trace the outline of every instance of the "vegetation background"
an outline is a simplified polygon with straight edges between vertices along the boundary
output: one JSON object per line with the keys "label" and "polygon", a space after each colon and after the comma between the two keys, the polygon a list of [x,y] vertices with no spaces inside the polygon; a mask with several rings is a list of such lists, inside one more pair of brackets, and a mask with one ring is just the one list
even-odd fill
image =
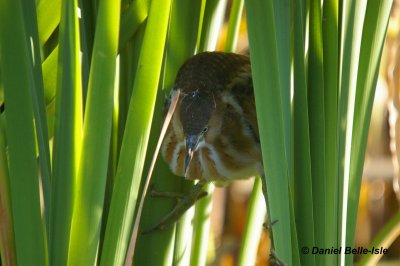
{"label": "vegetation background", "polygon": [[[358,207],[368,130],[384,41],[393,1],[309,0],[232,0],[162,0],[95,0],[91,1],[43,0],[34,1],[0,0],[0,85],[3,110],[0,116],[0,250],[2,265],[205,265],[207,250],[213,250],[210,235],[210,218],[211,196],[202,200],[170,229],[146,235],[138,234],[133,222],[141,220],[139,230],[154,224],[173,208],[174,201],[146,197],[141,215],[138,210],[145,179],[160,131],[164,98],[173,84],[177,70],[187,58],[197,52],[215,49],[224,18],[228,18],[225,51],[235,51],[240,22],[245,7],[257,111],[266,176],[255,180],[242,242],[237,261],[239,265],[254,265],[264,215],[262,204],[267,204],[269,221],[277,221],[271,228],[273,238],[272,245],[277,258],[289,265],[352,265],[353,255],[328,255],[304,254],[302,247],[325,247],[354,246]],[[193,184],[172,175],[163,161],[158,159],[152,181],[157,190],[186,192]],[[400,216],[398,211],[370,245],[389,246],[398,234]],[[395,60],[387,71],[393,89],[399,87],[397,64]],[[364,256],[362,264],[374,263],[380,256]],[[392,90],[392,99],[397,99],[397,90]],[[398,41],[391,45],[398,51]],[[398,100],[392,100],[395,111]],[[394,162],[398,158],[393,147]]]}

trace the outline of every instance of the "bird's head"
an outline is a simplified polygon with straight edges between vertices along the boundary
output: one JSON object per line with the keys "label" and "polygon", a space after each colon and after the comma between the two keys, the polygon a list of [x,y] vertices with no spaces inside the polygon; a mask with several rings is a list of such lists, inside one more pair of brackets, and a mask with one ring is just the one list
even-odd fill
{"label": "bird's head", "polygon": [[254,105],[254,98],[250,62],[247,56],[229,53],[215,52],[204,52],[191,57],[181,66],[176,77],[173,89],[179,95],[174,102],[174,109],[170,126],[163,144],[163,155],[175,174],[183,176],[189,179],[196,179],[207,180],[211,178],[226,178],[225,165],[239,165],[235,162],[237,153],[246,152],[254,140],[257,144],[258,131]]}
{"label": "bird's head", "polygon": [[211,91],[197,89],[189,92],[185,92],[181,100],[179,114],[185,140],[186,148],[186,152],[184,164],[185,176],[187,172],[194,153],[204,142],[207,134],[216,130],[213,120],[215,120],[217,106],[215,97]]}

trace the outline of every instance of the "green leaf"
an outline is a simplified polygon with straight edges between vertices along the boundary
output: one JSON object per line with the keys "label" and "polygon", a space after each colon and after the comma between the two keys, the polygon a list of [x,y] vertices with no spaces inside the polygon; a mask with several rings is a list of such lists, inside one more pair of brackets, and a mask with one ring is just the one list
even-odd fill
{"label": "green leaf", "polygon": [[76,183],[76,190],[71,232],[71,240],[69,256],[69,263],[73,265],[93,265],[97,259],[97,250],[99,245],[101,224],[108,164],[109,148],[111,133],[115,83],[116,71],[116,60],[119,36],[120,1],[105,0],[100,2],[98,12],[89,81],[83,131],[82,147]]}
{"label": "green leaf", "polygon": [[[293,19],[293,48],[293,81],[295,85],[293,95],[293,111],[292,115],[293,123],[293,159],[294,205],[296,217],[295,221],[298,235],[299,246],[304,247],[310,247],[315,246],[315,237],[314,208],[310,208],[314,205],[313,196],[313,187],[311,169],[312,159],[311,155],[310,130],[311,132],[308,111],[308,92],[304,49],[305,38],[303,32],[303,13],[302,6],[300,1],[296,1],[293,5],[292,9]],[[315,256],[312,254],[305,254],[301,253],[301,262],[305,265],[315,265]]]}
{"label": "green leaf", "polygon": [[15,248],[14,227],[12,216],[12,211],[10,194],[9,173],[7,157],[7,152],[5,126],[5,116],[1,114],[0,121],[0,208],[2,211],[0,217],[0,241],[1,261],[2,265],[16,265],[16,252]]}
{"label": "green leaf", "polygon": [[225,51],[230,52],[234,52],[236,49],[237,42],[242,15],[243,10],[244,0],[233,0],[229,17],[228,31],[226,39]]}
{"label": "green leaf", "polygon": [[39,35],[40,46],[43,47],[43,46],[53,33],[59,24],[60,23],[61,5],[62,0],[40,0],[37,5],[37,24]]}
{"label": "green leaf", "polygon": [[70,243],[70,233],[74,196],[75,181],[76,181],[81,150],[82,128],[82,97],[81,76],[80,53],[78,19],[76,15],[77,1],[63,1],[60,29],[60,39],[59,48],[49,56],[44,65],[46,77],[45,81],[48,86],[48,94],[52,94],[51,90],[52,84],[47,83],[51,82],[54,73],[48,69],[47,64],[55,66],[55,61],[58,57],[57,89],[56,94],[54,130],[52,186],[52,201],[50,235],[50,259],[51,265],[64,265],[68,264],[68,254]]}
{"label": "green leaf", "polygon": [[262,192],[262,181],[260,177],[255,177],[253,188],[250,198],[249,207],[247,211],[245,230],[240,248],[238,263],[239,266],[244,265],[255,265],[257,257],[257,253],[259,244],[259,239],[261,238],[263,227],[262,223],[266,214],[266,210],[265,203]]}
{"label": "green leaf", "polygon": [[135,77],[125,130],[117,170],[111,202],[103,249],[104,251],[101,257],[101,265],[105,265],[122,264],[126,256],[128,261],[132,260],[132,255],[136,240],[134,235],[128,256],[127,253],[130,234],[138,196],[148,141],[150,132],[150,128],[158,86],[168,22],[171,1],[163,1],[162,3],[158,2],[152,2],[149,13],[141,52]]}
{"label": "green leaf", "polygon": [[[312,195],[314,199],[322,199],[312,201],[313,205],[314,223],[315,245],[321,247],[324,245],[325,231],[325,211],[326,211],[324,198],[325,194],[325,128],[325,115],[324,92],[324,78],[323,67],[324,63],[323,54],[322,31],[321,4],[319,0],[310,0],[309,34],[308,67],[307,87],[309,126],[312,182]],[[321,256],[316,256],[316,263],[321,265],[322,261]],[[306,255],[301,257],[305,259],[311,257]],[[311,244],[309,241],[307,244]]]}
{"label": "green leaf", "polygon": [[[329,0],[323,2],[322,26],[324,69],[324,98],[325,120],[325,188],[319,188],[324,190],[324,205],[323,209],[332,211],[325,211],[325,223],[324,227],[330,229],[325,231],[323,247],[335,247],[339,246],[338,241],[338,214],[339,210],[338,201],[338,188],[339,184],[338,179],[338,91],[338,66],[339,62],[338,53],[338,44],[339,40],[338,29],[338,13],[339,5],[338,0]],[[318,256],[319,263],[337,265],[337,256],[333,255]]]}
{"label": "green leaf", "polygon": [[139,0],[135,1],[122,13],[121,20],[120,30],[121,34],[119,44],[120,47],[123,47],[126,43],[134,34],[142,23],[147,19],[149,10],[149,0]]}
{"label": "green leaf", "polygon": [[8,148],[9,179],[14,229],[17,264],[22,265],[47,265],[48,261],[46,237],[45,229],[40,210],[39,186],[38,169],[36,159],[36,147],[33,114],[32,94],[34,83],[31,61],[27,44],[27,38],[24,26],[23,11],[20,1],[8,1],[2,0],[0,4],[0,15],[3,21],[0,27],[0,51],[1,65],[4,87],[5,101],[7,105],[5,126]]}
{"label": "green leaf", "polygon": [[[360,47],[359,67],[358,67],[356,91],[354,106],[354,114],[351,151],[350,160],[349,200],[347,206],[347,223],[346,246],[354,246],[356,228],[358,204],[362,177],[368,132],[372,109],[383,46],[387,30],[392,1],[368,1],[366,9],[365,19],[363,23],[362,36]],[[346,264],[351,263],[353,256],[349,254],[346,258]]]}
{"label": "green leaf", "polygon": [[41,59],[40,54],[40,48],[37,24],[36,7],[34,1],[28,1],[23,5],[26,33],[29,38],[27,40],[27,46],[32,48],[29,49],[32,67],[34,83],[33,90],[31,91],[34,115],[35,122],[36,136],[39,156],[41,177],[43,193],[45,219],[46,223],[46,230],[49,231],[50,218],[51,176],[51,168],[49,142],[45,105],[44,88]]}
{"label": "green leaf", "polygon": [[[288,44],[284,44],[285,37],[280,35],[280,42],[278,42],[277,24],[281,25],[277,18],[278,14],[283,17],[278,19],[289,19],[289,12],[286,13],[282,10],[276,11],[277,6],[271,1],[246,1],[247,18],[251,60],[258,121],[263,158],[265,176],[263,180],[263,190],[269,212],[269,220],[279,222],[272,227],[274,248],[279,258],[289,265],[293,265],[293,251],[288,246],[296,246],[292,241],[292,233],[295,234],[295,229],[292,230],[290,222],[291,210],[289,179],[290,167],[287,150],[287,137],[287,122],[286,110],[290,109],[289,100],[283,97],[289,97],[289,91],[288,82],[282,82],[281,78],[287,78],[290,74],[290,62],[287,57],[281,54],[287,51]],[[271,25],[269,28],[260,25]]]}

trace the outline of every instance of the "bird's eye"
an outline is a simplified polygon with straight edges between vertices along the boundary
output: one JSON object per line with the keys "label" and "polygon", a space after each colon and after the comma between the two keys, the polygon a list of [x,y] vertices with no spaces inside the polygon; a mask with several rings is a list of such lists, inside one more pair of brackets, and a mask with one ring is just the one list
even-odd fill
{"label": "bird's eye", "polygon": [[196,91],[190,93],[190,97],[193,98],[197,97],[198,93],[197,89]]}
{"label": "bird's eye", "polygon": [[200,132],[204,135],[208,130],[208,127],[206,126],[207,127],[203,128],[202,132]]}

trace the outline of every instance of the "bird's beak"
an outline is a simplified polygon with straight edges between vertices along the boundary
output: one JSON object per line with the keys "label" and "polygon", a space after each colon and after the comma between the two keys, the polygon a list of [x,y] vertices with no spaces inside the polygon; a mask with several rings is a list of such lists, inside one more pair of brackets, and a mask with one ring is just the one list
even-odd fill
{"label": "bird's beak", "polygon": [[189,165],[193,157],[195,151],[199,142],[199,136],[197,135],[190,135],[186,137],[186,152],[184,164],[184,176],[187,177],[188,175]]}

